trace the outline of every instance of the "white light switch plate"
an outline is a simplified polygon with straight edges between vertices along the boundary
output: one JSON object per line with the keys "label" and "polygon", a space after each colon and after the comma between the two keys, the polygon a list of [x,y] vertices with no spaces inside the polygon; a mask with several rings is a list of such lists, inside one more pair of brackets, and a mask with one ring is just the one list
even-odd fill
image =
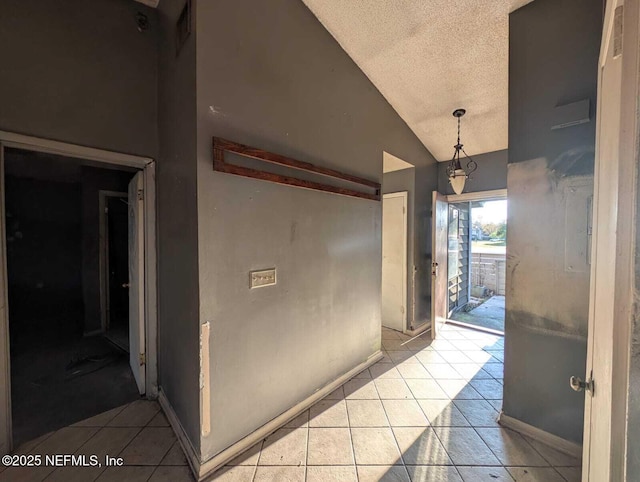
{"label": "white light switch plate", "polygon": [[276,284],[276,269],[275,268],[271,269],[250,272],[250,288],[255,288],[267,286]]}

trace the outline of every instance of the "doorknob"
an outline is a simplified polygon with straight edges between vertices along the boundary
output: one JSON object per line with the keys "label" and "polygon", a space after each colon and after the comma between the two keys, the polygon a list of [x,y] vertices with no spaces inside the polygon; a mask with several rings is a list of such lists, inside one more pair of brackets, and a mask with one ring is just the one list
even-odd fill
{"label": "doorknob", "polygon": [[593,395],[594,387],[594,382],[592,378],[588,379],[590,380],[584,381],[579,377],[573,376],[570,379],[570,386],[574,391],[579,392],[585,389]]}
{"label": "doorknob", "polygon": [[130,284],[128,283],[123,283],[122,286],[122,288],[129,288],[130,286]]}

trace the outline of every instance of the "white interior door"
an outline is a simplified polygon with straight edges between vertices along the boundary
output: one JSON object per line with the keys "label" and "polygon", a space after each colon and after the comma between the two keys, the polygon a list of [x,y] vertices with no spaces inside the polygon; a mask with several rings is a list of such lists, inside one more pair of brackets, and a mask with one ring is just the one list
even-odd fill
{"label": "white interior door", "polygon": [[382,232],[382,300],[381,308],[382,314],[382,325],[395,330],[404,331],[406,327],[406,311],[407,291],[406,287],[407,273],[407,192],[401,192],[383,195]]}
{"label": "white interior door", "polygon": [[597,482],[610,480],[612,431],[612,362],[614,355],[614,314],[616,290],[616,261],[617,225],[619,202],[619,160],[622,74],[622,54],[616,51],[617,43],[613,38],[616,32],[615,23],[616,10],[623,2],[619,0],[607,1],[599,68],[596,140],[596,158],[594,184],[593,235],[587,365],[585,374],[575,374],[584,380],[594,379],[595,390],[586,390],[583,456],[583,480]]}
{"label": "white interior door", "polygon": [[139,171],[131,181],[128,188],[129,221],[128,230],[129,260],[129,327],[130,363],[133,374],[141,394],[145,394],[145,305],[144,300],[145,290],[144,239],[144,206],[143,173]]}
{"label": "white interior door", "polygon": [[449,210],[447,197],[434,190],[432,204],[432,273],[431,296],[431,307],[432,337],[437,338],[440,327],[446,322],[448,311],[448,298],[447,294],[448,284],[448,238]]}

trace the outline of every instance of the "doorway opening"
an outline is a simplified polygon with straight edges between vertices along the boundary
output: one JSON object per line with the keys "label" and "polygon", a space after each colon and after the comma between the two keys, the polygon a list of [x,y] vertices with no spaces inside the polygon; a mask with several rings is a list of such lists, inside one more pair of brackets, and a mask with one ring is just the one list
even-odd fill
{"label": "doorway opening", "polygon": [[448,260],[449,320],[487,329],[500,334],[504,334],[507,218],[507,199],[502,199],[484,200],[453,203],[449,204],[449,245]]}
{"label": "doorway opening", "polygon": [[[135,400],[140,395],[129,364],[128,347],[129,318],[128,269],[128,196],[111,198],[109,205],[115,215],[99,211],[99,188],[125,190],[136,172],[132,169],[116,170],[84,165],[77,160],[9,148],[4,152],[4,173],[9,317],[13,440],[19,444],[56,429]],[[107,265],[113,287],[106,292],[101,290],[99,260],[103,244],[109,261]],[[106,294],[111,298],[106,304],[114,307],[107,331],[101,327],[100,307]],[[106,243],[101,243],[99,227],[104,218],[110,231]],[[111,342],[123,338],[126,345]]]}
{"label": "doorway opening", "polygon": [[[414,308],[415,304],[414,229],[415,166],[385,151],[383,155],[382,210],[382,235],[381,318],[383,330],[390,330],[406,334],[414,334],[422,328],[415,326]],[[398,333],[391,333],[394,337]]]}
{"label": "doorway opening", "polygon": [[435,339],[439,330],[445,323],[456,324],[498,335],[504,335],[507,219],[507,190],[492,191],[446,196],[437,192],[433,192],[433,229],[432,296],[432,332]]}
{"label": "doorway opening", "polygon": [[1,211],[0,236],[0,296],[3,300],[0,316],[0,439],[3,454],[46,433],[89,418],[138,399],[141,395],[154,396],[156,392],[155,349],[152,344],[147,361],[147,340],[155,342],[155,311],[150,304],[149,295],[155,300],[155,291],[144,283],[155,278],[155,249],[148,249],[154,245],[155,208],[144,204],[144,185],[149,185],[149,199],[153,203],[155,189],[144,181],[153,180],[153,163],[148,159],[0,132]]}

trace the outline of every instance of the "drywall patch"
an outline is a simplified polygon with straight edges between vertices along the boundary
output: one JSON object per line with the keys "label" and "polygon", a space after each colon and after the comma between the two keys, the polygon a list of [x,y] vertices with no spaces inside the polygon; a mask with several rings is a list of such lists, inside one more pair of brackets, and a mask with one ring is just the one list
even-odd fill
{"label": "drywall patch", "polygon": [[208,436],[211,430],[210,411],[211,413],[210,392],[210,355],[209,351],[210,343],[210,322],[206,322],[201,326],[200,343],[200,378],[199,382],[201,405],[201,435],[204,437]]}
{"label": "drywall patch", "polygon": [[[537,332],[581,339],[586,337],[588,322],[589,290],[588,248],[590,241],[587,219],[589,215],[589,199],[592,192],[593,176],[563,176],[549,167],[546,158],[539,158],[528,161],[508,164],[509,213],[508,223],[509,229],[507,252],[508,300],[507,305],[508,321]],[[572,192],[580,187],[580,197]]]}

